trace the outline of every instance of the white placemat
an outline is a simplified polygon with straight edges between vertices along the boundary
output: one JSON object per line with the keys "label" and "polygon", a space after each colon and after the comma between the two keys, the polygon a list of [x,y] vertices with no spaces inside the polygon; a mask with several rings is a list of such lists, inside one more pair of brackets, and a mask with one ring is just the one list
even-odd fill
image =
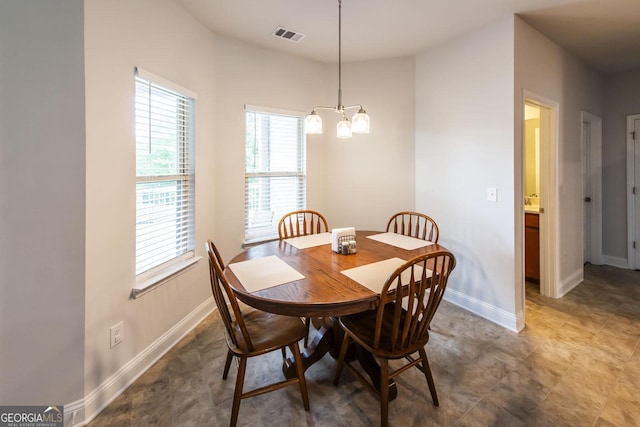
{"label": "white placemat", "polygon": [[[389,259],[349,269],[341,271],[343,274],[374,292],[379,294],[387,279],[395,269],[403,264],[405,260],[395,257]],[[410,278],[410,269],[402,273],[402,283],[408,283]],[[416,265],[415,272],[416,275],[422,275],[422,268]],[[394,282],[390,287],[390,289],[396,288]]]}
{"label": "white placemat", "polygon": [[408,250],[412,250],[432,245],[434,243],[427,241],[391,232],[384,233],[367,236],[368,238],[379,241],[383,243],[395,246],[404,249]]}
{"label": "white placemat", "polygon": [[303,236],[285,239],[284,241],[290,244],[298,249],[305,249],[311,247],[323,245],[327,244],[331,244],[332,237],[331,233],[325,232],[326,233],[321,233]]}
{"label": "white placemat", "polygon": [[305,277],[285,262],[276,256],[272,255],[267,257],[254,259],[231,264],[228,265],[241,283],[248,292],[254,292],[286,283],[302,279]]}

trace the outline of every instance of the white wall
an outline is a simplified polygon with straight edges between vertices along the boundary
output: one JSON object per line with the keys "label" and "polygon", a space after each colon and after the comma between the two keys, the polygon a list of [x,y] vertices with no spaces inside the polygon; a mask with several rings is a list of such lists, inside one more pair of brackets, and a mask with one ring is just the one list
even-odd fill
{"label": "white wall", "polygon": [[[211,218],[219,232],[215,236],[217,245],[225,262],[241,251],[244,238],[244,217],[245,123],[244,104],[308,113],[316,102],[327,101],[326,93],[327,81],[323,68],[318,63],[250,45],[239,41],[218,36],[215,48],[216,67],[215,72],[215,138],[218,143],[212,174],[216,183],[215,196],[217,201],[215,214]],[[307,176],[308,182],[307,207],[326,213],[327,207],[325,180],[326,144],[323,135],[316,139],[307,138]]]}
{"label": "white wall", "polygon": [[0,405],[64,404],[83,397],[84,298],[85,156],[83,40],[83,0],[71,0],[64,2],[18,1],[0,2],[0,195],[0,352]]}
{"label": "white wall", "polygon": [[[580,134],[582,125],[580,119],[581,109],[602,118],[603,86],[602,77],[519,18],[515,17],[515,106],[515,130],[516,148],[522,151],[522,118],[523,90],[527,90],[545,98],[559,102],[559,125],[557,159],[558,164],[557,175],[558,210],[557,221],[558,260],[556,288],[560,295],[581,282],[583,265],[583,219],[581,148]],[[522,185],[516,187],[516,200],[523,200]],[[518,222],[516,235],[522,235],[521,230],[522,224]],[[515,179],[522,179],[517,170]],[[516,162],[521,161],[521,153]]]}
{"label": "white wall", "polygon": [[[85,387],[87,414],[89,418],[123,387],[212,308],[206,257],[202,258],[196,266],[139,298],[132,301],[130,294],[135,281],[135,202],[134,67],[138,66],[197,93],[196,110],[196,253],[203,256],[205,239],[215,236],[215,194],[217,186],[214,175],[215,159],[215,103],[220,102],[215,93],[215,37],[179,6],[169,0],[114,0],[106,2],[87,1],[85,5],[86,105],[86,186],[87,193],[86,216],[86,306]],[[124,321],[124,341],[113,349],[109,349],[109,328],[120,320]]]}
{"label": "white wall", "polygon": [[[362,103],[371,117],[371,135],[355,135],[350,139],[338,142],[335,131],[338,115],[329,111],[322,111],[324,134],[307,136],[307,207],[321,212],[326,216],[330,227],[355,226],[361,229],[383,229],[390,215],[394,211],[413,208],[413,155],[414,149],[413,84],[414,58],[397,58],[386,60],[343,64],[343,104]],[[227,261],[240,251],[244,234],[244,105],[248,104],[308,113],[315,105],[334,106],[337,102],[337,65],[319,63],[264,49],[219,36],[216,45],[216,139],[219,143],[215,165],[217,207],[215,217],[216,229],[221,231],[216,236],[223,258]]]}
{"label": "white wall", "polygon": [[[362,230],[384,230],[391,215],[396,212],[415,209],[414,195],[415,187],[414,175],[415,131],[415,61],[413,57],[343,64],[343,74],[342,83],[344,105],[362,104],[371,118],[370,134],[354,134],[351,139],[340,140],[336,136],[336,126],[339,115],[329,112],[323,113],[327,148],[326,183],[330,227],[354,226]],[[337,65],[325,67],[331,78],[329,93],[333,95],[327,105],[332,106],[337,103]],[[316,136],[312,135],[307,139],[312,144]],[[350,109],[349,116],[356,112]]]}
{"label": "white wall", "polygon": [[[514,174],[513,18],[508,18],[470,34],[421,53],[416,60],[416,209],[435,218],[440,228],[440,242],[455,254],[457,263],[446,294],[447,299],[511,329],[516,329],[515,299]],[[487,187],[497,188],[498,202],[486,202]]]}
{"label": "white wall", "polygon": [[608,257],[618,261],[613,263],[626,265],[627,255],[627,222],[626,163],[626,147],[627,115],[640,114],[640,71],[629,72],[606,76],[604,82],[603,150],[602,155],[603,169],[603,253]]}
{"label": "white wall", "polygon": [[[307,112],[315,105],[334,105],[337,88],[334,79],[335,67],[267,50],[209,33],[172,2],[139,1],[89,2],[86,7],[87,133],[87,236],[86,385],[88,417],[122,386],[169,343],[164,337],[210,297],[205,263],[134,301],[128,297],[134,280],[134,222],[133,79],[133,66],[139,66],[197,92],[196,114],[197,180],[197,252],[208,237],[215,240],[226,262],[240,251],[244,235],[244,104]],[[328,111],[326,134],[307,139],[308,207],[327,213],[331,226],[336,226],[335,212],[343,215],[347,223],[381,229],[392,211],[413,208],[413,58],[344,65],[345,102],[363,102],[372,116],[372,135],[357,137],[337,148]],[[110,351],[107,332],[119,319],[125,322],[125,342]],[[329,176],[328,169],[339,162],[348,162],[351,176]],[[399,164],[399,170],[389,173],[389,164]],[[358,191],[357,197],[342,198]],[[172,23],[160,27],[153,22]]]}

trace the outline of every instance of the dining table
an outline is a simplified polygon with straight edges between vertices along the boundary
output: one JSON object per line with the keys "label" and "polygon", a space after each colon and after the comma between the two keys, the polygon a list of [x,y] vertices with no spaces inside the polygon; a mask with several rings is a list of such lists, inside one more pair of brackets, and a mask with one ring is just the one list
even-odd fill
{"label": "dining table", "polygon": [[[375,309],[377,300],[382,287],[390,274],[405,261],[422,254],[445,249],[442,245],[412,237],[390,232],[357,230],[355,234],[355,253],[349,254],[338,253],[332,249],[332,233],[328,232],[265,242],[248,248],[231,259],[223,272],[237,298],[247,305],[263,311],[284,315],[313,318],[318,329],[312,342],[307,346],[302,355],[304,370],[329,353],[334,359],[338,358],[344,334],[338,323],[339,316]],[[353,343],[348,358],[357,359],[376,387],[379,383],[379,366],[372,355]],[[297,376],[293,358],[286,358],[283,367],[284,375],[288,378]],[[389,383],[389,400],[396,398],[397,390],[394,381]]]}

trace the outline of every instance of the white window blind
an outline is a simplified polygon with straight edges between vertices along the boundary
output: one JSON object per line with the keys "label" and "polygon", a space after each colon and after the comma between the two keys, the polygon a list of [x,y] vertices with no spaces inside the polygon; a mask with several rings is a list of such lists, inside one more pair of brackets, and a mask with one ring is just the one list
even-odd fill
{"label": "white window blind", "polygon": [[149,74],[137,72],[135,104],[136,124],[136,274],[151,273],[170,267],[175,263],[194,256],[195,238],[195,177],[193,116],[194,98],[176,91],[175,87],[166,87],[146,78]]}
{"label": "white window blind", "polygon": [[277,229],[278,222],[283,215],[291,211],[306,208],[306,155],[305,138],[303,130],[303,113],[283,113],[257,107],[247,106],[245,112],[246,128],[245,151],[245,243],[249,243],[276,238],[278,234]]}

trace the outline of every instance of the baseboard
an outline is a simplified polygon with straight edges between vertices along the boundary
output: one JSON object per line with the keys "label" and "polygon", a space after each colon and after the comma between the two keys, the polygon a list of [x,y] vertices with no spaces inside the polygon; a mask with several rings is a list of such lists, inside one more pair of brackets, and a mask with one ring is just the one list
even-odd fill
{"label": "baseboard", "polygon": [[584,278],[584,268],[579,268],[567,278],[565,280],[561,280],[558,287],[556,288],[556,292],[555,298],[561,298],[571,291],[574,288],[578,285],[583,282]]}
{"label": "baseboard", "polygon": [[449,287],[445,293],[444,299],[449,302],[506,328],[515,332],[518,332],[518,324],[515,313],[511,313],[458,291]]}
{"label": "baseboard", "polygon": [[607,265],[625,269],[629,269],[629,264],[628,259],[624,258],[615,257],[603,254],[602,256],[602,260],[605,265]]}
{"label": "baseboard", "polygon": [[65,427],[73,427],[82,426],[86,424],[84,416],[85,412],[85,399],[81,399],[64,405],[64,419],[63,417]]}
{"label": "baseboard", "polygon": [[65,426],[73,427],[86,425],[157,361],[213,311],[214,306],[212,297],[205,301],[130,361],[122,367],[83,399],[64,406],[65,418]]}

